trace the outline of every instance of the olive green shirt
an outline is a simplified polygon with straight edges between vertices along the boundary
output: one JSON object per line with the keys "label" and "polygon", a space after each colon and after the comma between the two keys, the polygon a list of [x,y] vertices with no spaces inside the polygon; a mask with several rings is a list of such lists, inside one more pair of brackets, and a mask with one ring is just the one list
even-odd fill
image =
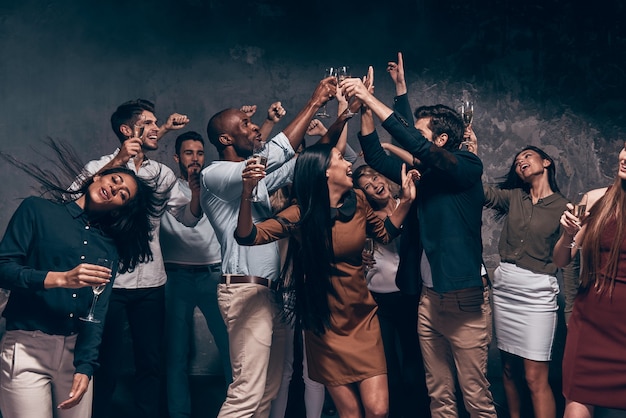
{"label": "olive green shirt", "polygon": [[560,218],[566,207],[568,200],[558,192],[538,200],[537,204],[532,203],[531,196],[521,189],[503,190],[483,183],[485,198],[484,206],[488,208],[501,209],[507,213],[504,220],[498,248],[501,261],[511,263],[536,273],[555,275],[558,267],[552,262],[553,249],[561,234]]}

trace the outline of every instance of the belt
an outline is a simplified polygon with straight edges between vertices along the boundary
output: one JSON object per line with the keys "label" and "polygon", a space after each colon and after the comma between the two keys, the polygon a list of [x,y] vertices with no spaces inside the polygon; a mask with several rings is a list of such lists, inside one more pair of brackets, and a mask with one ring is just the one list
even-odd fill
{"label": "belt", "polygon": [[217,263],[206,265],[192,265],[173,263],[165,263],[165,267],[166,271],[174,272],[181,271],[192,273],[202,273],[211,272],[209,273],[221,272],[221,263]]}
{"label": "belt", "polygon": [[275,291],[278,287],[278,282],[264,278],[263,277],[246,275],[236,274],[223,274],[221,280],[221,284],[255,284],[267,287]]}

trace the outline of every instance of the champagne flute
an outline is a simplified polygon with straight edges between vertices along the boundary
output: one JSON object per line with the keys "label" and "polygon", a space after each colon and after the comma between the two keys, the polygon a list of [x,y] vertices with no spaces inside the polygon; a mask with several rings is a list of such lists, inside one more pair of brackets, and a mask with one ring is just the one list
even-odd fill
{"label": "champagne flute", "polygon": [[[579,193],[580,198],[578,204],[574,204],[571,213],[575,216],[581,221],[585,217],[587,208],[587,193]],[[581,248],[575,241],[573,238],[572,241],[568,246],[570,248]]]}
{"label": "champagne flute", "polygon": [[140,114],[138,117],[137,121],[133,124],[133,136],[142,139],[143,134],[144,132],[144,128],[146,116],[144,114]]}
{"label": "champagne flute", "polygon": [[[268,148],[265,141],[259,141],[259,145],[255,145],[254,151],[252,156],[248,159],[248,163],[262,164],[266,168],[268,159]],[[257,202],[261,201],[258,195],[258,182],[257,185],[254,189],[253,196],[249,200],[253,202]]]}
{"label": "champagne flute", "polygon": [[[366,255],[371,258],[373,258],[374,252],[374,241],[371,237],[366,237],[363,252]],[[366,264],[365,269],[365,274],[367,274],[370,269]]]}
{"label": "champagne flute", "polygon": [[[106,283],[96,286],[92,286],[93,298],[91,306],[88,315],[85,317],[78,318],[83,321],[95,323],[99,323],[102,322],[94,317],[94,309],[100,295],[104,290],[106,286]],[[96,263],[97,265],[106,267],[112,270],[113,266],[113,261],[106,258],[98,258]]]}
{"label": "champagne flute", "polygon": [[[329,118],[331,115],[327,113],[326,102],[316,114],[317,117],[325,118]],[[333,67],[329,67],[325,69],[325,74],[324,78],[326,78],[332,76],[337,77],[337,68]]]}
{"label": "champagne flute", "polygon": [[474,105],[473,101],[469,100],[464,100],[462,103],[461,108],[461,112],[463,121],[466,127],[472,124],[473,118]]}
{"label": "champagne flute", "polygon": [[347,78],[351,77],[350,71],[350,67],[346,66],[339,66],[337,70],[337,74],[338,82],[340,83]]}
{"label": "champagne flute", "polygon": [[[462,100],[461,109],[461,114],[464,125],[464,128],[466,128],[472,124],[473,118],[474,105],[473,101],[469,100]],[[472,141],[465,140],[461,143],[461,147],[462,145],[468,146]]]}

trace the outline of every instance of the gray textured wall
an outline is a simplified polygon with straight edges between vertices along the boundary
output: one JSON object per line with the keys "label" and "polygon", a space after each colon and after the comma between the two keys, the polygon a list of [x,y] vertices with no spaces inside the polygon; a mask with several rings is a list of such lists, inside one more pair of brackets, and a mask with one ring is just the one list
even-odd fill
{"label": "gray textured wall", "polygon": [[[189,128],[204,133],[209,116],[225,107],[258,104],[262,113],[271,102],[280,99],[291,116],[305,103],[327,65],[351,65],[354,75],[364,74],[368,64],[375,66],[377,95],[390,104],[394,89],[384,70],[387,62],[403,50],[412,105],[440,103],[455,105],[465,90],[476,98],[475,130],[479,136],[486,181],[505,173],[515,152],[528,143],[541,146],[557,160],[559,185],[567,196],[608,183],[615,173],[617,154],[626,137],[626,125],[623,114],[626,73],[623,25],[624,6],[617,0],[603,2],[605,6],[580,10],[565,1],[508,2],[448,1],[420,0],[386,3],[370,0],[338,6],[329,2],[249,1],[234,2],[190,0],[120,1],[27,0],[0,4],[0,149],[26,161],[44,162],[34,151],[46,136],[71,142],[86,161],[112,151],[118,145],[107,120],[117,104],[139,96],[156,102],[158,115],[162,120],[174,110],[191,116]],[[0,232],[4,229],[20,198],[32,193],[32,181],[1,162],[0,173]],[[498,262],[495,249],[499,230],[486,213],[484,230],[485,256],[491,268]],[[166,136],[154,158],[172,164],[174,133]],[[351,121],[351,135],[358,129],[358,120]]]}

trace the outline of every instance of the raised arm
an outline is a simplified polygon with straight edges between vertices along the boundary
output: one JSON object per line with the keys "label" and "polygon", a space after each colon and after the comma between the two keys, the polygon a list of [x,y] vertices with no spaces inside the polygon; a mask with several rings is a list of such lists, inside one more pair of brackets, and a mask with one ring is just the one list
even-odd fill
{"label": "raised arm", "polygon": [[293,149],[298,149],[311,120],[320,107],[334,97],[336,93],[337,81],[335,77],[331,76],[320,81],[312,96],[307,103],[287,126],[283,131],[284,134],[288,139],[291,144]]}
{"label": "raised arm", "polygon": [[267,112],[267,116],[260,128],[260,130],[263,140],[266,140],[269,136],[276,123],[277,123],[286,115],[286,111],[283,107],[280,101],[278,101],[271,104]]}
{"label": "raised arm", "polygon": [[186,115],[177,113],[172,113],[168,118],[164,124],[160,126],[157,135],[157,140],[159,140],[167,133],[172,130],[178,130],[183,128],[189,123],[189,119]]}
{"label": "raised arm", "polygon": [[407,94],[407,88],[404,71],[403,56],[401,52],[398,51],[397,62],[388,61],[387,67],[387,71],[392,79],[396,88],[396,95],[399,96]]}

